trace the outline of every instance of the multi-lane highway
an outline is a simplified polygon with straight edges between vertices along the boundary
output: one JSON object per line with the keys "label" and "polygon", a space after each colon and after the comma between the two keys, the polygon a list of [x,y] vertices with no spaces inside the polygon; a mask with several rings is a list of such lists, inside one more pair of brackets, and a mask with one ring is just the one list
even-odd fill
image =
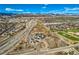
{"label": "multi-lane highway", "polygon": [[[26,28],[25,28],[17,33],[17,34],[7,39],[0,43],[0,54],[6,54],[14,49],[17,45],[18,43],[19,45],[19,41],[20,42],[22,37],[25,36],[27,39],[29,35],[34,26],[38,23],[37,22],[36,20],[30,20],[30,21],[26,23]],[[77,46],[79,46],[79,43],[76,44],[63,47],[56,48],[52,49],[49,49],[37,51],[35,50],[30,52],[30,50],[28,53],[26,52],[22,54],[31,55],[36,54],[34,55],[39,54],[49,54],[50,52],[53,53],[61,51],[65,51],[67,49],[73,48]],[[78,50],[77,52],[76,50],[77,54],[79,54]]]}
{"label": "multi-lane highway", "polygon": [[36,21],[32,20],[30,22],[26,23],[26,28],[15,35],[7,40],[6,41],[5,43],[0,46],[0,54],[6,54],[12,50],[19,42],[23,36],[24,36],[28,37],[29,33],[36,24]]}

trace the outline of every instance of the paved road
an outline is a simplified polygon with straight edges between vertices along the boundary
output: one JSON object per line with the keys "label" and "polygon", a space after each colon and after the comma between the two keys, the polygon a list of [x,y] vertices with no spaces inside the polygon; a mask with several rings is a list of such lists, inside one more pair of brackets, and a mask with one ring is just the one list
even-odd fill
{"label": "paved road", "polygon": [[25,28],[25,29],[14,36],[8,39],[8,40],[4,45],[0,46],[0,54],[6,54],[13,49],[11,48],[15,48],[13,47],[18,44],[20,40],[21,37],[23,37],[23,35],[28,36],[29,34],[29,33],[36,24],[36,21],[32,20],[31,21],[27,23],[27,26],[29,27]]}
{"label": "paved road", "polygon": [[57,23],[44,23],[44,25],[51,25],[60,24],[64,24],[59,22]]}
{"label": "paved road", "polygon": [[55,53],[56,52],[63,51],[67,49],[73,48],[77,46],[79,46],[79,42],[78,44],[76,44],[64,47],[57,48],[44,50],[40,50],[39,52],[35,51],[34,51],[27,53],[23,53],[26,55],[30,55],[34,54],[35,55],[39,54],[40,56],[40,54],[43,55],[44,55],[50,52]]}
{"label": "paved road", "polygon": [[[68,22],[56,22],[54,23],[44,23],[44,25],[53,25],[62,24],[66,24]],[[79,23],[79,21],[75,21],[75,22],[72,23],[74,24]]]}
{"label": "paved road", "polygon": [[[9,32],[13,31],[18,29],[18,31],[23,28],[24,28],[24,27],[20,25],[18,28],[14,28],[12,25],[7,31],[6,29],[5,34],[6,32],[11,33]],[[9,38],[13,36],[7,35],[7,37],[3,38],[5,39],[0,40],[0,46],[1,46],[9,41]],[[17,24],[13,26],[17,27],[19,25]],[[15,31],[15,32],[16,32],[17,31]],[[3,32],[3,34],[4,34],[4,33]]]}

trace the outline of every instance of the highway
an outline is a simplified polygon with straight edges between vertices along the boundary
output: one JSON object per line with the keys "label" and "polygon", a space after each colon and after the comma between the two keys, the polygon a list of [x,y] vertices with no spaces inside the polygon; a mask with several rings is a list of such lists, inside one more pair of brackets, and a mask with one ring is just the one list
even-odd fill
{"label": "highway", "polygon": [[28,37],[29,34],[32,29],[36,24],[36,21],[32,20],[31,21],[26,23],[27,28],[26,26],[26,28],[15,35],[7,40],[7,42],[0,46],[0,54],[6,54],[12,50],[21,40],[22,37],[24,36]]}
{"label": "highway", "polygon": [[[6,31],[2,34],[7,33],[7,36],[3,39],[0,40],[0,47],[2,45],[8,41],[10,37],[13,37],[11,35],[8,35],[9,33],[15,33],[16,31],[18,29],[18,31],[17,32],[20,31],[21,29],[23,29],[23,25],[21,24],[18,25],[18,24],[15,24],[14,26],[12,26],[6,30]],[[18,28],[16,27],[19,26]],[[12,32],[12,31],[14,31]],[[20,25],[20,26],[19,25]],[[4,36],[3,37],[4,37]]]}
{"label": "highway", "polygon": [[[5,43],[1,43],[0,46],[0,52],[1,56],[3,54],[8,54],[8,52],[12,51],[17,45],[18,43],[19,45],[19,41],[20,42],[22,37],[25,36],[26,36],[27,39],[29,35],[34,26],[37,24],[37,21],[33,20],[30,20],[30,21],[26,23],[26,28],[25,28],[15,35],[10,38],[8,38],[8,39],[3,42]],[[41,50],[39,51],[35,50],[30,52],[30,50],[27,54],[26,52],[21,54],[28,55],[37,55],[37,54],[41,55],[39,54],[43,55],[47,54],[51,52],[53,53],[61,51],[65,51],[67,49],[73,48],[77,46],[79,46],[79,43],[76,44],[63,47],[56,48],[52,49]],[[61,38],[61,40],[62,40],[62,39]],[[79,55],[79,52],[78,53]]]}
{"label": "highway", "polygon": [[13,25],[8,28],[7,27],[4,31],[0,32],[0,36],[1,35],[5,32],[12,30],[15,25],[14,23]]}

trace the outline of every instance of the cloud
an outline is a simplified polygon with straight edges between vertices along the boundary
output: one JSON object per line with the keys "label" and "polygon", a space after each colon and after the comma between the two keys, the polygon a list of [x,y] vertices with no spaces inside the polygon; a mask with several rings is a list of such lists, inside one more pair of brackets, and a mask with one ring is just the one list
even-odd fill
{"label": "cloud", "polygon": [[17,9],[9,8],[5,8],[6,11],[24,11],[21,9]]}
{"label": "cloud", "polygon": [[32,13],[28,11],[28,12],[25,13]]}
{"label": "cloud", "polygon": [[41,7],[45,9],[47,7],[45,6]]}
{"label": "cloud", "polygon": [[5,8],[6,11],[13,11],[15,9],[9,8]]}
{"label": "cloud", "polygon": [[76,8],[64,8],[66,12],[67,11],[72,11],[79,10],[79,8],[75,7]]}
{"label": "cloud", "polygon": [[79,9],[79,8],[75,7],[76,8],[69,8],[65,7],[64,9],[56,10],[52,10],[47,12],[49,13],[60,14],[71,13],[78,13]]}
{"label": "cloud", "polygon": [[28,13],[29,14],[33,12],[27,11],[25,12],[21,12],[24,13]]}
{"label": "cloud", "polygon": [[[45,12],[40,12],[43,13],[50,13],[59,14],[72,13],[76,13],[74,14],[78,13],[79,9],[79,8],[64,8],[64,9],[52,10]],[[45,8],[44,6],[43,8]]]}
{"label": "cloud", "polygon": [[77,7],[73,8],[66,8],[59,10],[52,10],[47,13],[49,13],[60,14],[71,13],[78,13],[79,9],[79,8],[75,8]]}
{"label": "cloud", "polygon": [[59,10],[50,10],[52,11],[48,11],[48,13],[59,13]]}
{"label": "cloud", "polygon": [[48,4],[43,4],[45,5],[41,8],[45,8],[43,9],[47,8]]}
{"label": "cloud", "polygon": [[15,11],[24,11],[20,9],[18,10]]}
{"label": "cloud", "polygon": [[44,4],[46,6],[49,4]]}
{"label": "cloud", "polygon": [[78,7],[70,8],[65,7],[63,11],[63,13],[76,13],[77,14],[79,12],[79,8]]}

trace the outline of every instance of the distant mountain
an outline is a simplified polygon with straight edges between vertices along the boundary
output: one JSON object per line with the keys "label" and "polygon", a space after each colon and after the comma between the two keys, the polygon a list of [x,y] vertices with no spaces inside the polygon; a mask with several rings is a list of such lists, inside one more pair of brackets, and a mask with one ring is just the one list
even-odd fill
{"label": "distant mountain", "polygon": [[6,16],[17,15],[14,13],[0,13],[0,15],[4,15],[2,16],[6,15]]}
{"label": "distant mountain", "polygon": [[40,16],[54,16],[52,15],[59,16],[69,15],[74,16],[79,16],[79,14],[71,13],[59,14],[50,13],[46,14],[42,14],[38,13],[36,14],[28,13],[30,14],[20,13],[0,13],[0,15],[5,16],[11,16],[16,15],[23,16],[21,15],[25,16],[29,16],[27,17],[32,16],[37,16],[35,17]]}
{"label": "distant mountain", "polygon": [[53,13],[48,13],[48,15],[52,15],[59,16],[67,16],[65,15],[69,16],[67,15],[74,16],[79,16],[79,14],[73,13],[67,13],[61,14],[55,13],[57,14]]}

